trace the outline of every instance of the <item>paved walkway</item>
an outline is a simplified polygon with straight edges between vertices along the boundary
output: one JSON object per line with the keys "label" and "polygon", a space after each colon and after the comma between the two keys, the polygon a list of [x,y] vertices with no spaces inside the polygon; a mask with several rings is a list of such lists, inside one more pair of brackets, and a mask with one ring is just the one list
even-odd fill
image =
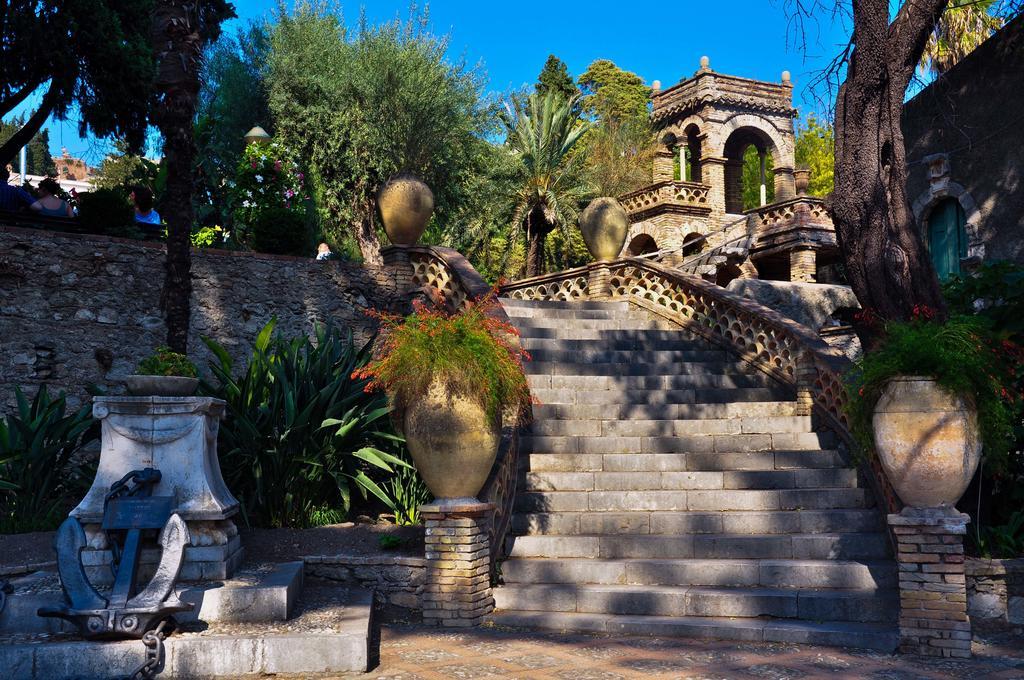
{"label": "paved walkway", "polygon": [[376,680],[456,680],[482,678],[549,679],[568,680],[617,680],[627,678],[714,680],[732,679],[867,678],[882,680],[909,680],[947,678],[1024,678],[1024,637],[991,638],[985,643],[976,643],[974,660],[939,660],[862,651],[781,644],[757,644],[653,638],[610,638],[574,634],[564,635],[488,628],[453,632],[418,626],[386,626],[382,632],[380,665],[370,674],[343,676],[347,678],[372,678]]}

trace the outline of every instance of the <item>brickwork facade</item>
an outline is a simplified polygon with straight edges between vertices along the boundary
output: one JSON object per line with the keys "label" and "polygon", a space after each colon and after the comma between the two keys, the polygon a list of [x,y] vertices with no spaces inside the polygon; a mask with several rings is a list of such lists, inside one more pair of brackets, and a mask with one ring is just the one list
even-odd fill
{"label": "brickwork facade", "polygon": [[971,625],[968,619],[963,540],[969,517],[953,509],[926,509],[906,508],[902,513],[888,516],[897,544],[897,557],[899,569],[900,615],[900,652],[931,656],[968,658],[971,654]]}
{"label": "brickwork facade", "polygon": [[442,508],[438,503],[421,507],[421,514],[425,521],[426,580],[422,594],[423,622],[450,627],[468,627],[478,625],[495,609],[490,582],[490,551],[488,533],[493,507],[487,504],[480,504]]}

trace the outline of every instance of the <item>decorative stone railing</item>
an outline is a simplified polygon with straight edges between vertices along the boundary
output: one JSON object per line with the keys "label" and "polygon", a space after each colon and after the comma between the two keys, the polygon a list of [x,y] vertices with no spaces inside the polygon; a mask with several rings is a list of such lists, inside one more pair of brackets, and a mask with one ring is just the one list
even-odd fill
{"label": "decorative stone railing", "polygon": [[711,210],[708,204],[710,186],[705,184],[673,180],[665,180],[618,197],[619,201],[629,215],[633,216],[650,210],[656,207],[666,205],[694,209],[704,212]]}
{"label": "decorative stone railing", "polygon": [[[583,267],[515,282],[502,286],[502,296],[527,300],[622,299],[662,316],[720,346],[779,381],[796,388],[798,413],[809,416],[815,410],[848,445],[854,446],[844,405],[848,398],[842,376],[850,367],[849,360],[828,345],[810,329],[756,302],[733,293],[693,275],[641,258],[623,258],[609,262],[596,262]],[[899,510],[899,501],[874,458],[870,467],[876,493],[891,513]]]}
{"label": "decorative stone railing", "polygon": [[755,209],[764,227],[767,228],[790,223],[799,216],[817,222],[831,224],[831,219],[827,212],[824,199],[810,196],[800,196],[787,201],[775,203]]}
{"label": "decorative stone railing", "polygon": [[[404,247],[392,246],[382,250],[386,267],[395,271],[399,284],[413,290],[430,291],[440,295],[449,307],[456,310],[464,308],[468,302],[479,300],[491,292],[492,288],[462,255],[453,249],[431,246],[418,246]],[[505,427],[503,433],[502,442],[492,470],[478,497],[482,502],[493,504],[494,510],[489,528],[489,540],[492,571],[497,560],[502,558],[515,498],[518,463],[518,433],[515,427]],[[501,305],[496,305],[489,313],[508,324],[509,318]]]}

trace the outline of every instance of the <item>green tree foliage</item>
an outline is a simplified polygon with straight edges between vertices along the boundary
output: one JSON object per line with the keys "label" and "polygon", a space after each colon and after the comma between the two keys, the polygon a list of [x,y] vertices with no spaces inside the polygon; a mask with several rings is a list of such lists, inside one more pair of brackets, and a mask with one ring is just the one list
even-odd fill
{"label": "green tree foliage", "polygon": [[327,233],[337,241],[355,240],[365,261],[378,264],[380,243],[375,212],[375,193],[388,178],[402,170],[421,176],[435,195],[435,219],[443,230],[460,216],[459,207],[470,200],[469,192],[477,190],[485,136],[494,129],[494,107],[482,98],[483,74],[461,63],[449,64],[445,58],[448,40],[428,33],[425,14],[417,14],[409,21],[370,26],[364,20],[351,35],[340,18],[321,4],[299,4],[291,14],[281,13],[271,31],[268,88],[277,137],[299,153],[301,164],[308,169]]}
{"label": "green tree foliage", "polygon": [[834,130],[829,122],[820,120],[811,113],[803,125],[798,124],[796,133],[795,152],[797,166],[810,169],[811,171],[808,193],[814,196],[824,197],[831,193],[833,189],[835,142]]}
{"label": "green tree foliage", "polygon": [[224,179],[232,176],[245,148],[244,134],[253,126],[260,125],[272,135],[274,131],[269,104],[264,68],[269,56],[269,28],[264,24],[254,23],[232,35],[223,35],[207,49],[203,67],[195,133],[197,148],[196,174],[201,190],[196,198],[197,220],[202,223],[232,224]]}
{"label": "green tree foliage", "polygon": [[609,60],[602,59],[593,62],[577,80],[583,95],[581,103],[586,114],[592,118],[597,118],[605,122],[615,120],[624,123],[632,121],[647,121],[650,90],[639,76],[621,69]]}
{"label": "green tree foliage", "polygon": [[4,55],[0,62],[0,118],[6,116],[35,92],[43,92],[39,106],[24,122],[20,130],[0,145],[0,163],[9,163],[21,147],[35,136],[49,116],[65,117],[72,106],[77,109],[82,134],[89,130],[98,135],[117,134],[139,147],[143,140],[154,71],[149,42],[153,8],[152,0],[11,0],[0,5],[0,41]]}
{"label": "green tree foliage", "polygon": [[923,74],[940,75],[948,70],[976,48],[1002,26],[1004,19],[998,13],[1004,6],[995,0],[952,0],[946,7],[930,35],[919,65],[919,71]]}
{"label": "green tree foliage", "polygon": [[[49,130],[41,129],[32,136],[26,147],[26,174],[45,176],[55,175],[56,169],[49,148]],[[15,117],[9,122],[0,121],[0,144],[1,146],[25,125],[25,117]],[[19,167],[20,160],[17,155],[12,159],[15,169]]]}
{"label": "green tree foliage", "polygon": [[574,147],[590,125],[581,119],[576,98],[565,100],[550,92],[542,98],[534,92],[526,102],[514,101],[506,106],[506,115],[502,117],[508,133],[507,144],[518,161],[515,204],[508,244],[513,243],[524,232],[527,240],[526,275],[535,276],[545,271],[545,242],[549,233],[559,227],[568,241],[568,230],[576,224],[582,202],[590,193],[591,189],[585,178],[581,155],[572,153]]}
{"label": "green tree foliage", "polygon": [[539,95],[543,96],[550,92],[554,92],[562,97],[567,98],[577,95],[579,91],[574,83],[565,63],[554,55],[549,55],[539,75],[535,90]]}
{"label": "green tree foliage", "polygon": [[99,188],[125,188],[137,185],[143,185],[154,189],[159,173],[159,164],[142,156],[131,153],[126,143],[118,140],[115,144],[115,152],[105,157],[100,166],[94,184]]}

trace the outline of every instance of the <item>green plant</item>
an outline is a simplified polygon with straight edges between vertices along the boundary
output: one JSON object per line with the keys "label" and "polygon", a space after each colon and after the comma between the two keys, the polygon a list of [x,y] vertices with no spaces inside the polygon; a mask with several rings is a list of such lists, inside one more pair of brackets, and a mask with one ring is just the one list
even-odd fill
{"label": "green plant", "polygon": [[162,346],[157,348],[154,354],[142,360],[138,365],[136,370],[139,375],[164,376],[196,377],[198,372],[195,366],[185,355],[173,351],[168,347]]}
{"label": "green plant", "polygon": [[976,530],[973,535],[975,539],[977,551],[981,556],[988,558],[1015,558],[1024,555],[1024,511],[1015,511],[1009,517],[1006,523],[994,526],[988,526],[980,529],[975,525]]}
{"label": "green plant", "polygon": [[515,328],[489,313],[496,304],[495,291],[455,313],[446,310],[439,299],[432,307],[417,300],[412,314],[404,318],[384,313],[373,313],[381,322],[382,341],[374,359],[356,374],[358,378],[371,379],[368,389],[383,389],[390,395],[398,421],[402,418],[407,405],[425,393],[433,381],[441,380],[450,391],[475,399],[486,411],[489,417],[497,417],[502,410],[511,409],[521,421],[529,418],[531,398],[521,362],[529,356],[520,346],[508,340],[519,335]]}
{"label": "green plant", "polygon": [[429,503],[433,497],[422,478],[416,469],[410,466],[396,468],[394,473],[385,484],[384,489],[391,499],[393,504],[396,523],[401,526],[417,525],[421,523],[419,511],[420,506]]}
{"label": "green plant", "polygon": [[250,247],[259,252],[290,255],[309,254],[308,232],[304,215],[294,210],[278,207],[272,207],[260,211],[248,228],[247,243]]}
{"label": "green plant", "polygon": [[226,482],[241,502],[247,523],[263,526],[303,526],[340,521],[352,506],[351,489],[353,485],[365,500],[370,495],[393,510],[392,500],[371,475],[408,466],[394,451],[403,440],[392,432],[387,416],[390,410],[383,396],[367,392],[367,380],[353,377],[368,361],[370,345],[355,347],[350,334],[344,337],[333,327],[316,326],[314,341],[304,336],[289,341],[274,334],[274,319],[259,332],[246,367],[236,377],[233,361],[225,349],[207,337],[203,339],[217,360],[209,364],[216,383],[203,385],[203,392],[226,400],[228,414],[219,431],[219,453]]}
{"label": "green plant", "polygon": [[918,308],[914,320],[904,323],[888,323],[884,329],[884,336],[878,347],[867,353],[848,376],[849,398],[847,408],[853,432],[866,451],[872,448],[872,419],[874,407],[889,380],[900,375],[930,376],[945,389],[969,400],[977,407],[980,432],[988,464],[997,469],[1006,465],[1012,430],[1013,415],[1017,410],[1016,399],[1006,388],[1007,368],[985,324],[972,317],[952,316],[944,323],[933,321],[929,310]]}
{"label": "green plant", "polygon": [[20,388],[15,388],[17,411],[0,421],[0,534],[54,529],[67,512],[67,501],[71,491],[77,489],[81,480],[73,455],[78,448],[95,437],[90,405],[86,405],[71,414],[66,414],[66,401],[64,393],[52,399],[44,384],[30,403]]}
{"label": "green plant", "polygon": [[378,544],[382,550],[393,550],[398,548],[403,545],[405,541],[402,537],[390,534],[383,534],[378,537]]}
{"label": "green plant", "polygon": [[134,208],[126,192],[121,188],[98,188],[92,191],[78,194],[78,222],[89,233],[103,234],[122,237],[137,237],[139,232],[134,223]]}
{"label": "green plant", "polygon": [[308,200],[308,194],[304,187],[304,176],[288,149],[277,141],[264,145],[253,143],[248,145],[243,152],[236,170],[235,179],[228,184],[230,197],[237,225],[251,228],[266,210],[286,210],[300,213],[304,211],[303,201]]}
{"label": "green plant", "polygon": [[191,238],[191,245],[196,248],[210,248],[221,245],[227,240],[227,234],[222,227],[218,225],[202,227],[192,233]]}

